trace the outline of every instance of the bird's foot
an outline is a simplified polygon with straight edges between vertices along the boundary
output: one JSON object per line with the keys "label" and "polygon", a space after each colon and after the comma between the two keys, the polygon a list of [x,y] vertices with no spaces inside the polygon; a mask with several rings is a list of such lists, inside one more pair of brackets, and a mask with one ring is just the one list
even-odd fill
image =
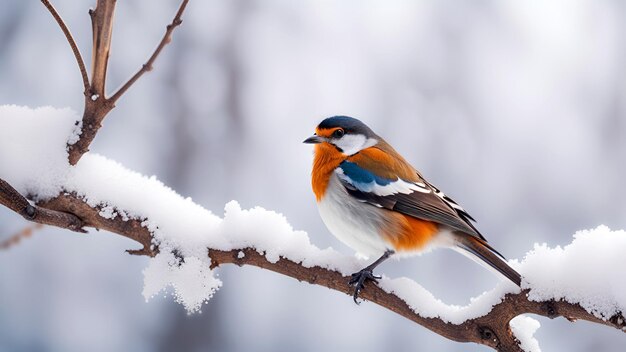
{"label": "bird's foot", "polygon": [[356,304],[360,304],[357,299],[359,294],[364,287],[364,283],[368,280],[375,282],[382,277],[374,275],[372,269],[368,268],[364,268],[358,272],[352,274],[349,283],[349,285],[354,287],[353,299]]}

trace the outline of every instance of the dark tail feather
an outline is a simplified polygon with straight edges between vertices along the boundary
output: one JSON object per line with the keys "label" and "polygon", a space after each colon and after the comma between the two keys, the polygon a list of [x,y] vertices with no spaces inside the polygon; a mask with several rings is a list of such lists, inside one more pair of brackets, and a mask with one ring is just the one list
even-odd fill
{"label": "dark tail feather", "polygon": [[521,275],[507,264],[503,256],[494,249],[485,241],[473,236],[465,234],[456,234],[456,244],[458,248],[471,255],[472,259],[476,259],[479,263],[484,264],[506,277],[518,286],[521,286]]}

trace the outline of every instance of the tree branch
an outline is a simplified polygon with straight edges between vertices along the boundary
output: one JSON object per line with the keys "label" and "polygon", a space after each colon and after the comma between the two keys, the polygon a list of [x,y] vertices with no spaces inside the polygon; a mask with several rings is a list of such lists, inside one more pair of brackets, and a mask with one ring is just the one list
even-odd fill
{"label": "tree branch", "polygon": [[113,22],[116,0],[97,0],[97,4],[95,9],[89,11],[92,24],[92,32],[93,38],[91,75],[92,81],[91,83],[90,98],[95,101],[91,96],[105,97],[105,90],[107,69],[111,43],[112,39]]}
{"label": "tree branch", "polygon": [[[517,341],[511,332],[509,325],[510,320],[521,314],[530,313],[544,316],[549,318],[564,317],[571,321],[576,320],[584,320],[613,327],[622,330],[626,327],[624,317],[620,314],[605,321],[594,316],[578,305],[562,301],[551,301],[543,302],[529,301],[527,297],[529,291],[525,290],[515,294],[507,294],[502,302],[494,306],[490,312],[484,316],[466,321],[460,324],[447,323],[438,318],[425,318],[416,313],[399,297],[382,289],[376,285],[367,285],[365,289],[361,292],[360,297],[386,308],[451,340],[459,342],[472,342],[489,346],[499,351],[522,351]],[[209,250],[209,254],[213,267],[228,263],[239,265],[250,265],[273,271],[312,284],[324,286],[351,296],[354,289],[348,285],[349,276],[344,276],[338,272],[318,267],[307,268],[290,260],[282,258],[275,263],[268,261],[264,255],[260,254],[253,247],[228,251]],[[238,252],[242,252],[246,255],[241,256]]]}
{"label": "tree branch", "polygon": [[[446,338],[460,342],[472,342],[488,346],[500,351],[521,351],[519,344],[509,327],[510,320],[520,314],[531,313],[551,318],[564,317],[571,321],[584,320],[613,327],[625,331],[626,321],[621,313],[605,320],[595,317],[579,305],[563,301],[550,301],[538,302],[528,300],[528,289],[516,294],[508,294],[484,316],[468,320],[460,324],[448,323],[438,318],[425,318],[416,313],[398,296],[387,292],[375,284],[368,284],[362,292],[360,297],[386,308]],[[64,228],[72,229],[77,218],[82,226],[106,230],[142,243],[143,249],[128,251],[132,254],[154,256],[159,252],[152,243],[152,234],[141,225],[144,219],[132,219],[125,221],[118,216],[112,219],[103,218],[99,213],[100,209],[91,207],[75,194],[63,194],[47,202],[38,204],[37,213],[64,214],[65,219],[75,219],[74,222],[42,222],[41,218],[24,216],[27,220],[49,224]],[[351,296],[352,290],[348,284],[349,278],[336,271],[318,267],[305,267],[299,263],[283,258],[274,263],[269,261],[254,248],[241,248],[228,251],[209,249],[209,255],[213,268],[224,264],[249,265],[276,272],[312,284],[320,285]],[[9,185],[0,179],[0,202],[19,214],[29,213],[26,209],[30,204]],[[241,257],[240,252],[246,254]]]}
{"label": "tree branch", "polygon": [[58,24],[63,32],[71,48],[76,60],[79,67],[80,73],[82,78],[84,89],[84,94],[87,95],[89,91],[89,80],[85,66],[85,64],[79,49],[71,33],[61,17],[51,3],[47,0],[41,0],[45,7],[47,8]]}
{"label": "tree branch", "polygon": [[83,154],[89,150],[89,146],[95,137],[104,119],[109,111],[113,109],[114,105],[107,100],[105,94],[107,69],[112,36],[113,22],[116,0],[97,0],[97,4],[95,9],[90,9],[89,14],[91,18],[92,26],[93,45],[92,50],[91,75],[91,82],[89,88],[85,94],[85,105],[82,120],[81,134],[79,139],[76,143],[67,145],[69,153],[68,159],[71,165],[75,165],[79,161]]}
{"label": "tree branch", "polygon": [[183,0],[180,5],[178,10],[172,22],[166,26],[166,30],[164,35],[158,46],[145,64],[124,84],[111,96],[110,101],[114,104],[144,73],[152,70],[154,62],[166,45],[170,43],[173,30],[181,24],[182,24],[182,15],[188,3],[188,0]]}
{"label": "tree branch", "polygon": [[31,205],[29,201],[15,190],[14,188],[5,181],[0,178],[0,203],[17,213],[27,220],[38,223],[48,225],[64,228],[77,232],[86,232],[83,228],[84,225],[80,218],[75,215],[71,212],[63,211],[56,211],[43,207]]}
{"label": "tree branch", "polygon": [[142,226],[142,219],[130,219],[124,222],[119,216],[112,219],[105,218],[100,215],[100,209],[93,208],[86,203],[74,194],[64,194],[45,202],[41,203],[40,206],[53,211],[66,212],[73,214],[82,220],[83,226],[106,230],[124,236],[142,244],[143,248],[136,250],[127,250],[129,254],[155,256],[159,250],[152,245],[152,236],[148,229]]}

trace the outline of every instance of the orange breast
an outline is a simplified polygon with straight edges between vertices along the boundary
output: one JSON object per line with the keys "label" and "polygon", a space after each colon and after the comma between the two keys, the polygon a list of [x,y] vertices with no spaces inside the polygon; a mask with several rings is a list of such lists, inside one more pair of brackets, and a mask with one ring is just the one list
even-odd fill
{"label": "orange breast", "polygon": [[437,224],[433,222],[419,219],[404,215],[400,213],[389,211],[387,215],[391,217],[394,221],[396,226],[391,226],[383,230],[383,236],[393,247],[397,252],[408,251],[415,251],[423,249],[433,238],[439,230]]}
{"label": "orange breast", "polygon": [[315,154],[312,172],[312,188],[318,202],[323,198],[331,176],[334,171],[345,158],[346,157],[333,146],[327,143],[315,144]]}

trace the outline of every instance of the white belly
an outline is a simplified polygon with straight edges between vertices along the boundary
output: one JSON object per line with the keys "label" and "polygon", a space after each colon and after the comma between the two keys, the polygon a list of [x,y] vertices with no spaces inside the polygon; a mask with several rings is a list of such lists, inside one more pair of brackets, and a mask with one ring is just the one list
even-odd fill
{"label": "white belly", "polygon": [[384,223],[383,210],[369,204],[360,202],[349,195],[334,173],[330,179],[326,194],[318,204],[318,207],[321,217],[331,233],[342,242],[356,251],[361,254],[370,257],[377,257],[383,254],[385,250],[392,249],[380,234],[380,230]]}

